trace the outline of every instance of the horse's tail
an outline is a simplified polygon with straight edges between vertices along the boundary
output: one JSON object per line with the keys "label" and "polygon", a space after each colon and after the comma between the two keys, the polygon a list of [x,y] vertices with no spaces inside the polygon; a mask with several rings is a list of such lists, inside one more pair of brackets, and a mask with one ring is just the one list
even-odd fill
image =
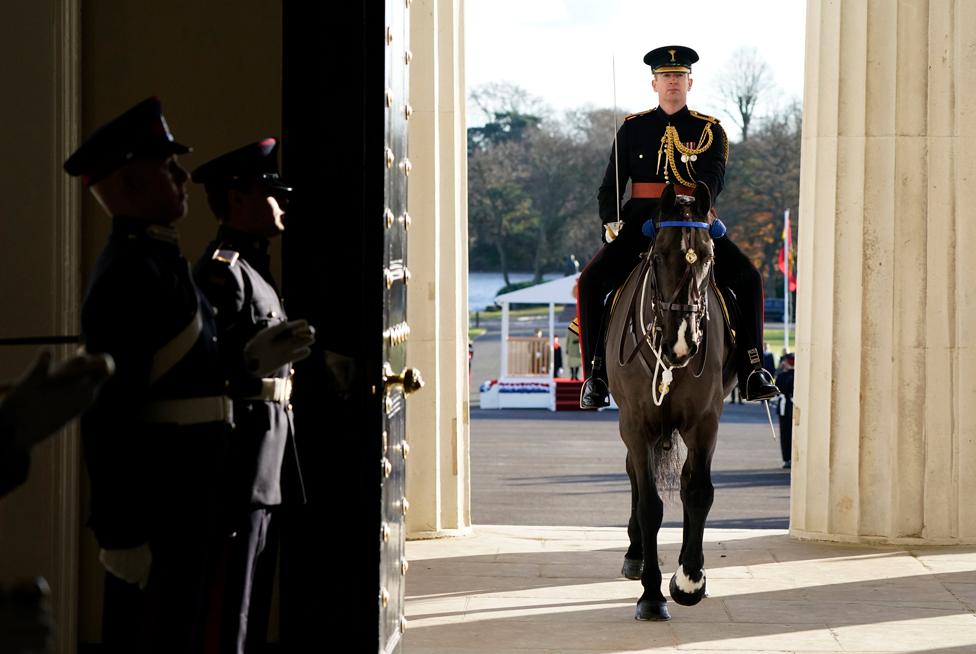
{"label": "horse's tail", "polygon": [[671,499],[675,491],[680,489],[680,479],[682,463],[682,451],[684,447],[683,440],[677,430],[673,430],[670,434],[660,436],[655,442],[652,449],[653,468],[656,486],[661,497]]}

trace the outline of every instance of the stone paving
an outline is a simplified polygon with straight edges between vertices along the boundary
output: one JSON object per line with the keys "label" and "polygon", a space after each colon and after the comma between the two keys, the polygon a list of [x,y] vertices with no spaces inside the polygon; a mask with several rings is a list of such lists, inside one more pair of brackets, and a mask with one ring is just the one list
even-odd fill
{"label": "stone paving", "polygon": [[[407,629],[404,639],[405,654],[464,652],[503,654],[551,653],[596,654],[655,652],[818,653],[822,652],[948,654],[976,653],[976,548],[870,547],[803,542],[791,539],[783,529],[706,529],[706,569],[709,596],[695,608],[668,603],[674,619],[666,623],[637,622],[632,618],[641,583],[618,576],[628,537],[623,528],[503,526],[477,525],[468,537],[408,542]],[[665,589],[680,548],[680,529],[664,528],[660,537]]]}

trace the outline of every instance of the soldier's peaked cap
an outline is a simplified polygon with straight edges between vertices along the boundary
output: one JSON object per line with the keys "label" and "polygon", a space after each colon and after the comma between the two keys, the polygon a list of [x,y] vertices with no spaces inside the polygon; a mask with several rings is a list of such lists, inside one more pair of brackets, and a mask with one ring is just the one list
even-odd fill
{"label": "soldier's peaked cap", "polygon": [[287,192],[292,190],[279,179],[277,157],[278,141],[274,138],[266,138],[260,141],[249,144],[219,156],[201,165],[192,172],[191,178],[195,183],[204,184],[207,190],[236,187],[241,181],[258,180],[273,189]]}
{"label": "soldier's peaked cap", "polygon": [[691,65],[699,61],[699,55],[690,47],[675,45],[670,45],[653,49],[644,56],[643,61],[652,68],[652,73],[677,72],[691,73]]}
{"label": "soldier's peaked cap", "polygon": [[63,168],[71,176],[82,176],[86,184],[93,184],[120,168],[137,156],[155,156],[164,157],[174,154],[183,154],[189,152],[190,148],[177,142],[170,131],[162,112],[161,103],[157,97],[151,97],[139,103],[111,121],[94,130],[65,162]]}

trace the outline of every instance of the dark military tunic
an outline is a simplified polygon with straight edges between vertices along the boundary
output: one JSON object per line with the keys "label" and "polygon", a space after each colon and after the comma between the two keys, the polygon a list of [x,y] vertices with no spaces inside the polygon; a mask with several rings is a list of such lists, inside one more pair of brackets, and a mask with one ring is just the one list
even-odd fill
{"label": "dark military tunic", "polygon": [[[90,353],[111,353],[117,369],[81,422],[84,454],[91,482],[91,526],[102,549],[127,549],[149,543],[154,559],[146,591],[107,574],[103,640],[114,651],[187,651],[200,636],[201,618],[206,600],[207,556],[213,551],[216,481],[220,478],[230,431],[227,422],[216,420],[183,425],[145,418],[155,401],[191,398],[217,398],[224,393],[225,381],[220,368],[216,328],[210,308],[193,283],[187,261],[182,257],[173,231],[135,219],[115,217],[109,241],[97,261],[82,308],[82,340]],[[202,323],[199,332],[177,360],[160,369],[160,353],[196,319]]]}
{"label": "dark military tunic", "polygon": [[[295,445],[291,407],[286,400],[278,401],[253,399],[262,389],[261,380],[252,374],[234,375],[236,355],[257,332],[287,319],[270,268],[267,239],[253,236],[222,226],[193,271],[200,287],[214,306],[235,402],[235,427],[224,507],[228,538],[225,548],[226,574],[218,583],[224,607],[221,652],[235,652],[260,646],[266,633],[277,547],[277,526],[268,508],[287,502],[304,502],[304,496]],[[284,366],[270,376],[283,381],[291,378],[290,366]]]}
{"label": "dark military tunic", "polygon": [[[710,190],[713,206],[724,185],[725,169],[729,151],[728,139],[718,120],[690,110],[686,106],[671,116],[658,107],[648,111],[628,116],[617,133],[617,158],[612,148],[610,159],[598,194],[600,218],[604,223],[617,220],[617,203],[624,195],[628,182],[670,182],[693,188],[697,181],[704,182]],[[656,216],[658,200],[649,198],[630,198],[623,206],[620,217],[625,223],[637,221],[638,232],[643,222]],[[669,155],[667,145],[663,141],[669,127],[673,129],[680,143],[686,148],[693,150],[704,149],[693,161],[681,162],[681,152],[673,147]],[[617,197],[614,173],[616,167],[621,197]]]}

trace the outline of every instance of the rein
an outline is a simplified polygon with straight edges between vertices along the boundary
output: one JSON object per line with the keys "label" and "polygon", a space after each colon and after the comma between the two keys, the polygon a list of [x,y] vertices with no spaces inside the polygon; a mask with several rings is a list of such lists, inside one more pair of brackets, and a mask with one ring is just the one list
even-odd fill
{"label": "rein", "polygon": [[[660,287],[651,260],[652,247],[641,256],[645,259],[639,274],[642,278],[639,306],[637,292],[633,292],[628,315],[634,320],[634,309],[639,308],[638,318],[635,322],[643,333],[625,361],[619,360],[619,365],[629,365],[634,359],[645,344],[654,356],[655,362],[652,378],[652,398],[656,406],[660,407],[670,390],[675,366],[666,364],[661,356],[662,342],[655,343],[660,332],[658,325],[659,319],[663,319],[662,311],[672,311],[684,313],[699,314],[697,321],[703,345],[696,355],[678,367],[683,369],[696,357],[701,357],[701,364],[697,373],[691,372],[693,377],[698,378],[703,374],[707,356],[707,325],[704,329],[700,326],[704,318],[707,323],[708,310],[707,285],[704,295],[699,287],[691,297],[704,300],[687,304],[674,302],[692,276],[694,259],[686,257],[688,264],[670,299],[666,302],[658,296]],[[693,228],[711,230],[712,226],[708,223],[699,221],[672,221],[659,222],[655,228]],[[652,301],[653,321],[645,327],[643,322],[646,288],[650,279],[655,297]]]}

